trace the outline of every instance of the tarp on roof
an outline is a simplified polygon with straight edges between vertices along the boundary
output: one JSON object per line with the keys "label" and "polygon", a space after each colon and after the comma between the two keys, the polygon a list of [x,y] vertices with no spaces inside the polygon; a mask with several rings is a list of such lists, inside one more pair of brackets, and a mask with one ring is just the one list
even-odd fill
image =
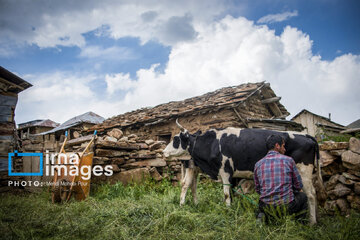
{"label": "tarp on roof", "polygon": [[49,131],[38,134],[39,135],[44,135],[55,132],[68,129],[72,127],[80,124],[83,123],[100,124],[101,123],[106,119],[100,116],[95,113],[91,112],[88,112],[83,114],[72,118],[64,122],[64,123],[57,127]]}

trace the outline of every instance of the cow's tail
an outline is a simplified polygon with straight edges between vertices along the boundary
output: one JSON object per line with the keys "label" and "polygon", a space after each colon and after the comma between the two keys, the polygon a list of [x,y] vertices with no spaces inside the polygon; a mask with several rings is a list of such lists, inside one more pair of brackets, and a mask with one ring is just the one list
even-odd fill
{"label": "cow's tail", "polygon": [[313,137],[309,135],[306,136],[311,139],[314,143],[315,149],[315,158],[317,174],[316,173],[318,180],[318,187],[320,187],[319,192],[320,190],[319,197],[320,195],[320,199],[324,200],[323,198],[327,199],[326,198],[327,196],[323,180],[321,172],[320,156],[319,149],[319,145],[316,139]]}
{"label": "cow's tail", "polygon": [[314,148],[315,152],[315,160],[317,172],[317,175],[319,180],[319,182],[320,180],[323,185],[323,181],[321,173],[320,155],[319,150],[319,146],[317,140],[313,137],[309,135],[305,135],[309,138],[314,142],[315,150]]}

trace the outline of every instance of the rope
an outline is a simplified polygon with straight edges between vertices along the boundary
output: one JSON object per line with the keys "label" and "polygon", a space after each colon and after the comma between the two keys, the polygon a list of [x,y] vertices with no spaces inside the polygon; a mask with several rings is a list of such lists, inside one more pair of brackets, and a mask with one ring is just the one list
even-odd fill
{"label": "rope", "polygon": [[[256,206],[258,206],[258,204],[253,200],[245,195],[241,186],[241,184],[238,189],[232,188],[236,193],[240,195],[246,199],[252,204]],[[222,184],[225,186],[230,186],[231,188],[232,184]],[[241,191],[241,193],[237,191],[240,189]]]}

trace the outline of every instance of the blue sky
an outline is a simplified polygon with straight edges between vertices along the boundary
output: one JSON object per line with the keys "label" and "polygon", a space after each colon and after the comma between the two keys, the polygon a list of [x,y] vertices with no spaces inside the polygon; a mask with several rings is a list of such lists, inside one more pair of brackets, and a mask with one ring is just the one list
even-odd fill
{"label": "blue sky", "polygon": [[249,82],[268,81],[292,116],[305,108],[315,113],[326,116],[332,112],[333,120],[345,125],[360,118],[360,102],[356,94],[360,89],[360,32],[359,1],[318,0],[314,1],[215,1],[113,1],[20,1],[0,0],[0,65],[17,74],[35,86],[20,94],[16,115],[17,123],[42,118],[49,118],[58,122],[63,122],[72,117],[88,111],[93,111],[103,116],[108,117],[139,108],[190,97],[223,87]]}

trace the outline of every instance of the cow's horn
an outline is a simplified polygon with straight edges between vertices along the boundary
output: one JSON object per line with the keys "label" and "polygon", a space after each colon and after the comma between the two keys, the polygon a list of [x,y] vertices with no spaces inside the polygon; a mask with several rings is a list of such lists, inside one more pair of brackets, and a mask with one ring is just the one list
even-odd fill
{"label": "cow's horn", "polygon": [[178,127],[179,127],[182,132],[186,131],[185,130],[185,128],[179,124],[178,119],[176,119],[176,123]]}

